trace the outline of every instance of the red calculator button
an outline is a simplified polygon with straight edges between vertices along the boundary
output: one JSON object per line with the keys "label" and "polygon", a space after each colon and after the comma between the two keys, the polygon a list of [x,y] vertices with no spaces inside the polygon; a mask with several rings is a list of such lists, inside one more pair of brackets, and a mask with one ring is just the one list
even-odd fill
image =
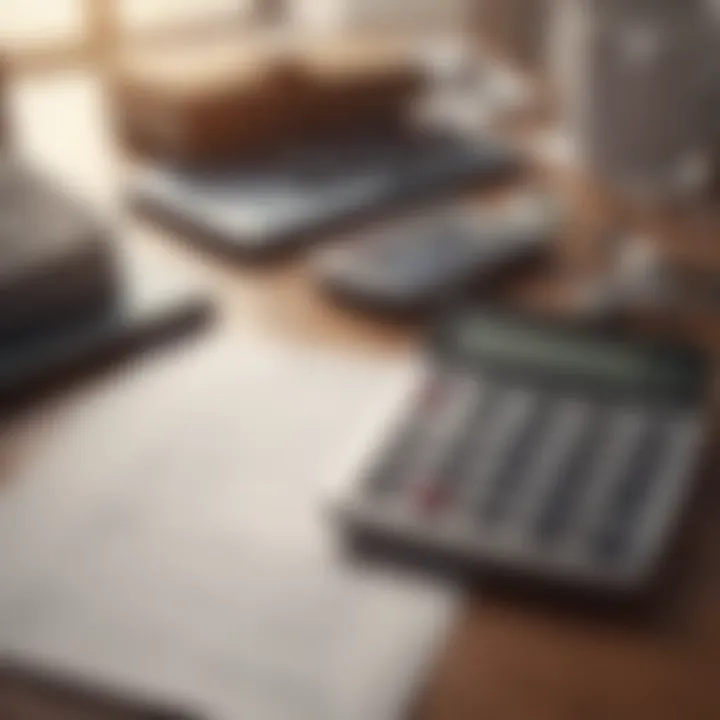
{"label": "red calculator button", "polygon": [[445,489],[438,483],[435,482],[431,483],[425,482],[417,486],[416,491],[415,501],[419,509],[425,514],[435,514],[443,509],[448,504],[449,496]]}

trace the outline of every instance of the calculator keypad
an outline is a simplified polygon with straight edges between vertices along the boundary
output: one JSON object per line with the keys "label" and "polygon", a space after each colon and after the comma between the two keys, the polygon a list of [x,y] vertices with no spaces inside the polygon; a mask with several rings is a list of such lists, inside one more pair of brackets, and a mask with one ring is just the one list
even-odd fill
{"label": "calculator keypad", "polygon": [[415,408],[402,440],[393,447],[371,487],[391,489],[396,502],[431,542],[429,516],[441,511],[446,523],[461,529],[467,546],[500,549],[505,557],[514,553],[538,560],[545,566],[569,561],[605,572],[632,566],[662,530],[694,464],[701,441],[701,423],[691,411],[586,397],[572,397],[522,386],[505,385],[477,375],[448,372],[433,381]]}

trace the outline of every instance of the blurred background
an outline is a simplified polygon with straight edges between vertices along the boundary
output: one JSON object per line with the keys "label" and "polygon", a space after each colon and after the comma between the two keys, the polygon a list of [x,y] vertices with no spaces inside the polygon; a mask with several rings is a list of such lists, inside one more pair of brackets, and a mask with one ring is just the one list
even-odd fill
{"label": "blurred background", "polygon": [[[0,719],[355,720],[714,720],[720,717],[717,669],[720,665],[720,497],[717,490],[716,362],[720,348],[720,263],[717,179],[720,156],[720,3],[715,0],[0,0]],[[480,485],[478,467],[505,479],[492,486],[509,529],[478,521],[453,545],[465,506],[492,492],[458,493],[453,476]],[[403,536],[423,561],[440,548],[440,565],[354,552],[355,525],[381,541]],[[534,505],[546,502],[547,516],[569,531],[560,547],[522,538]],[[597,559],[583,542],[591,534],[647,543],[636,556]],[[522,391],[479,369],[487,354],[503,371],[517,367]],[[411,439],[394,463],[382,464],[404,430]],[[485,578],[485,565],[499,566],[499,584]],[[608,509],[608,530],[591,510]],[[378,466],[391,478],[373,485]]]}

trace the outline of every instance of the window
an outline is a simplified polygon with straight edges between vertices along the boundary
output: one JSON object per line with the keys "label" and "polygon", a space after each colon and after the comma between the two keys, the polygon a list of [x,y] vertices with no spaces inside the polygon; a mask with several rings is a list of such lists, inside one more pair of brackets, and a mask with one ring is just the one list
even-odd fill
{"label": "window", "polygon": [[252,10],[251,0],[120,0],[119,19],[123,34],[131,37],[135,34],[154,30],[191,27],[198,24],[205,25],[220,24],[237,20],[249,16]]}
{"label": "window", "polygon": [[75,59],[94,59],[114,42],[132,43],[137,40],[158,34],[170,37],[175,33],[181,38],[214,26],[220,29],[232,29],[231,22],[248,19],[254,8],[255,0],[0,0],[0,39],[3,48],[17,64],[35,64],[54,66]]}
{"label": "window", "polygon": [[3,0],[0,4],[0,36],[4,47],[12,52],[24,49],[35,50],[50,46],[69,46],[83,44],[86,34],[85,0]]}
{"label": "window", "polygon": [[468,9],[473,0],[289,0],[289,19],[305,26],[324,29],[362,28],[370,30],[411,30],[419,28],[428,28],[437,30],[460,27],[466,19]]}
{"label": "window", "polygon": [[18,64],[35,62],[52,67],[68,61],[96,59],[119,43],[128,46],[134,43],[166,39],[172,42],[204,37],[207,32],[234,32],[234,23],[239,30],[255,17],[276,18],[279,14],[295,26],[327,30],[362,28],[366,30],[430,28],[438,31],[450,23],[457,27],[470,0],[0,0],[0,37],[3,47]]}

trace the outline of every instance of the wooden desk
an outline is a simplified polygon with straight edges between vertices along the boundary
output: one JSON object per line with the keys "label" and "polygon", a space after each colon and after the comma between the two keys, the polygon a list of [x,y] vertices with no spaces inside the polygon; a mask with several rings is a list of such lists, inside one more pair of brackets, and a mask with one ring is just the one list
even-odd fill
{"label": "wooden desk", "polygon": [[[675,589],[667,595],[660,612],[649,614],[642,623],[619,624],[607,619],[563,613],[490,595],[472,599],[452,635],[418,708],[417,720],[717,720],[720,716],[720,521],[720,489],[710,471],[687,535]],[[246,336],[299,335],[319,344],[382,353],[404,352],[418,337],[413,328],[386,327],[333,309],[318,297],[297,263],[266,269],[231,268],[160,235],[135,225],[130,228],[131,242],[152,245],[171,262],[189,269],[212,281],[220,299],[223,320],[219,332],[239,332]],[[85,189],[102,190],[104,199],[114,198],[116,167],[112,149],[99,118],[96,92],[81,76],[56,79],[52,85],[21,88],[16,99],[22,122],[18,130],[22,146],[41,155],[50,166]],[[0,464],[5,482],[13,481],[13,456],[32,450],[33,443],[42,441],[44,425],[22,432],[10,426],[0,440]],[[47,417],[59,423],[70,407],[83,400],[83,384],[66,390],[47,403]],[[93,383],[112,383],[112,376],[92,379]]]}

